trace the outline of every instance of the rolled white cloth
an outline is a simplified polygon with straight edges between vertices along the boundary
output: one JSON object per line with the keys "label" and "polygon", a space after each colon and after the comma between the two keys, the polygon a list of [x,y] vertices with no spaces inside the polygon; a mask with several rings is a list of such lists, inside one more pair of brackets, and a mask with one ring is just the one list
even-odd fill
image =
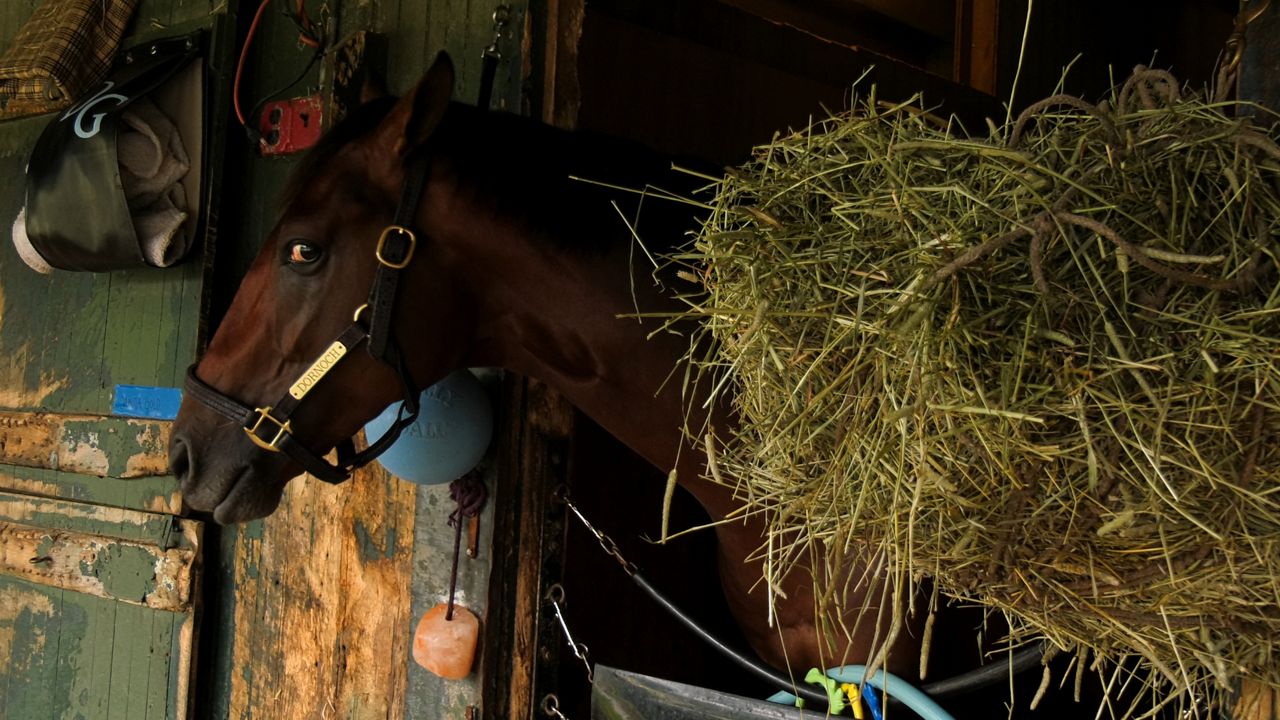
{"label": "rolled white cloth", "polygon": [[43,274],[50,274],[54,270],[33,247],[27,234],[26,228],[25,207],[19,210],[19,212],[13,224],[12,235],[14,244],[20,258],[32,269]]}
{"label": "rolled white cloth", "polygon": [[166,268],[178,259],[173,240],[188,217],[182,180],[190,169],[190,161],[178,130],[169,117],[147,98],[138,98],[120,115],[123,122],[117,143],[122,186],[143,254],[151,264]]}

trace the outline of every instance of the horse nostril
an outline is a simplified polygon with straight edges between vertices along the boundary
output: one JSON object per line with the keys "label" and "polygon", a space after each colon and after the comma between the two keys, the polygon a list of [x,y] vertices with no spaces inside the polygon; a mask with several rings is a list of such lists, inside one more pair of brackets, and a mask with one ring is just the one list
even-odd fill
{"label": "horse nostril", "polygon": [[186,442],[176,436],[171,443],[169,456],[170,470],[180,484],[185,485],[190,474],[191,464],[190,451]]}

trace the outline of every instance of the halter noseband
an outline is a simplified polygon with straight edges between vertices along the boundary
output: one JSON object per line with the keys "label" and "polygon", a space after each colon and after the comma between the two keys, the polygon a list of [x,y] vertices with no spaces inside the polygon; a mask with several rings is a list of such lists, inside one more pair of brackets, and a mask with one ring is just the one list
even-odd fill
{"label": "halter noseband", "polygon": [[[392,224],[383,230],[375,250],[378,265],[367,303],[355,311],[352,323],[290,386],[285,395],[276,404],[254,408],[214,388],[196,376],[196,363],[189,367],[184,388],[187,394],[215,412],[240,424],[249,439],[258,447],[269,452],[283,452],[312,475],[328,483],[337,484],[349,478],[352,471],[365,465],[392,446],[403,430],[416,420],[419,410],[418,394],[391,330],[400,272],[412,261],[418,238],[410,228],[416,215],[419,200],[425,188],[429,165],[421,152],[409,161],[400,200]],[[369,355],[394,369],[398,377],[404,399],[396,420],[380,438],[356,454],[352,438],[338,444],[338,462],[333,464],[296,439],[292,432],[291,417],[304,398],[348,353],[362,342],[366,342]],[[367,326],[360,319],[368,309]]]}

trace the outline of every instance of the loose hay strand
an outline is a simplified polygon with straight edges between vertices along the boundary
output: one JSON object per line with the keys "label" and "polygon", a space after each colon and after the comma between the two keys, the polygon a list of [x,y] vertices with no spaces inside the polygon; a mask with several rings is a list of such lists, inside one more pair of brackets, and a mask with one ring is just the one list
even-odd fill
{"label": "loose hay strand", "polygon": [[[798,560],[819,548],[885,563],[886,597],[912,598],[910,585],[928,576],[944,594],[1000,610],[1012,625],[1011,647],[1041,636],[1078,656],[1072,669],[1077,695],[1089,653],[1109,688],[1143,683],[1195,712],[1222,703],[1240,677],[1280,689],[1280,609],[1280,335],[1280,153],[1270,128],[1231,114],[1236,108],[1182,90],[1168,73],[1140,68],[1103,104],[1059,95],[1040,101],[981,139],[957,139],[913,101],[885,109],[870,95],[848,112],[757,148],[753,161],[713,182],[709,217],[694,246],[671,260],[701,287],[683,298],[719,351],[689,359],[695,376],[713,375],[711,403],[727,397],[742,421],[730,437],[705,438],[715,482],[732,483],[751,509],[768,517],[765,584],[775,588]],[[817,589],[825,610],[840,616],[842,593]],[[909,598],[889,618],[893,635]],[[1137,657],[1139,669],[1121,672],[1119,662]]]}

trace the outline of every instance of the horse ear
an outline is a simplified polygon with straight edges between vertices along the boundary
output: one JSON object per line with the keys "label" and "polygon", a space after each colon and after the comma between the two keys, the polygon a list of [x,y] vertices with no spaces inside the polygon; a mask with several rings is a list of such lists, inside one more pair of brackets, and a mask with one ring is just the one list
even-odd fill
{"label": "horse ear", "polygon": [[451,99],[455,78],[454,68],[450,57],[441,51],[427,73],[407,95],[399,99],[379,129],[379,134],[386,145],[396,156],[404,157],[420,147],[428,140],[443,116]]}

